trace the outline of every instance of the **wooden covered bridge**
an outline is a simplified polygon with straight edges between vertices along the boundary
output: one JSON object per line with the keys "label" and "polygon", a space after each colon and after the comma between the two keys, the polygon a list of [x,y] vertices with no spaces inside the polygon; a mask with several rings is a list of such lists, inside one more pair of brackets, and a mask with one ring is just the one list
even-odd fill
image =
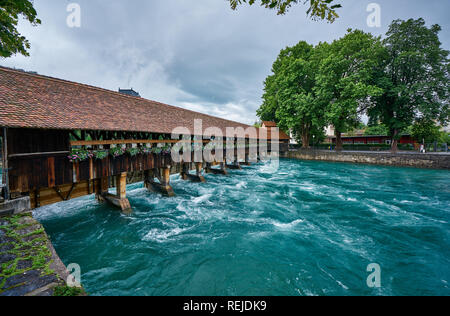
{"label": "wooden covered bridge", "polygon": [[[35,208],[95,193],[98,200],[110,202],[124,211],[132,209],[126,197],[126,183],[142,181],[150,191],[158,191],[169,196],[174,194],[170,184],[170,175],[179,172],[184,180],[204,181],[202,172],[226,174],[226,168],[238,168],[276,150],[284,151],[288,150],[289,137],[276,129],[256,129],[255,133],[248,132],[252,128],[247,125],[120,93],[67,81],[0,67],[0,135],[2,143],[2,182],[0,186],[0,210],[19,211],[23,208]],[[175,146],[182,159],[172,159]],[[228,129],[246,132],[229,136]],[[118,194],[112,195],[107,191],[115,185]],[[205,158],[205,154],[196,155],[203,152],[209,146],[209,157]],[[219,170],[212,167],[220,164]]]}

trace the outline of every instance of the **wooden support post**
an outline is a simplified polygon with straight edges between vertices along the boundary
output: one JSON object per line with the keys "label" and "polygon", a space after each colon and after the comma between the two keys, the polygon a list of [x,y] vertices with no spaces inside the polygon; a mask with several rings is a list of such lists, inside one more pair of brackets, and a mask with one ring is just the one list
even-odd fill
{"label": "wooden support post", "polygon": [[220,163],[221,167],[220,169],[213,169],[212,166],[214,164],[210,163],[207,163],[206,172],[207,173],[218,175],[227,175],[228,173],[225,168],[225,167],[224,163]]}
{"label": "wooden support post", "polygon": [[190,174],[190,164],[182,164],[182,168],[181,177],[184,180],[189,180],[193,182],[197,182],[204,183],[206,182],[206,180],[202,175],[202,171],[203,167],[202,163],[195,163],[196,167],[196,175],[194,175]]}
{"label": "wooden support post", "polygon": [[130,214],[132,211],[130,203],[128,199],[127,198],[119,199],[118,197],[108,193],[108,194],[103,195],[103,198],[109,203],[114,206],[118,208],[125,214]]}
{"label": "wooden support post", "polygon": [[40,190],[38,187],[35,191],[35,204],[36,208],[39,208],[40,206]]}
{"label": "wooden support post", "polygon": [[100,195],[102,200],[105,201],[118,208],[125,214],[130,214],[132,211],[131,206],[129,201],[126,197],[126,187],[127,173],[122,173],[116,177],[116,187],[117,191],[116,195],[109,194],[108,191],[109,185],[107,177],[101,179],[100,188],[101,193]]}
{"label": "wooden support post", "polygon": [[189,170],[187,164],[182,162],[181,165],[181,170],[180,177],[184,180],[188,180],[188,176],[187,175],[189,174]]}
{"label": "wooden support post", "polygon": [[109,186],[109,181],[108,177],[104,177],[99,180],[97,180],[97,182],[95,186],[96,199],[100,202],[104,202],[105,201],[104,196],[108,194]]}
{"label": "wooden support post", "polygon": [[117,198],[121,199],[125,199],[126,197],[126,189],[127,177],[127,173],[122,173],[116,177],[117,194]]}
{"label": "wooden support post", "polygon": [[10,198],[9,187],[9,176],[8,155],[8,147],[7,132],[7,128],[3,128],[2,133],[3,133],[2,152],[2,166],[3,170],[2,171],[2,175],[3,179],[2,182],[4,185],[3,190],[4,198],[7,202]]}
{"label": "wooden support post", "polygon": [[[148,170],[144,172],[145,181],[144,182],[145,187],[151,192],[160,193],[166,196],[171,197],[176,196],[170,184],[170,166],[166,166],[161,171],[160,169]],[[155,176],[159,179],[160,183],[156,183],[154,180]]]}
{"label": "wooden support post", "polygon": [[93,158],[90,158],[89,163],[89,172],[88,189],[88,193],[91,194],[92,192],[91,184],[96,181],[94,181],[94,163]]}
{"label": "wooden support post", "polygon": [[168,186],[170,183],[170,174],[171,168],[169,167],[164,167],[162,173],[162,184]]}
{"label": "wooden support post", "polygon": [[195,162],[196,168],[196,175],[198,176],[202,176],[203,164],[204,163],[198,162],[196,164]]}
{"label": "wooden support post", "polygon": [[240,164],[247,166],[250,166],[251,164],[249,156],[249,154],[246,154],[245,157],[245,161]]}
{"label": "wooden support post", "polygon": [[236,161],[232,164],[228,164],[227,163],[226,168],[234,170],[242,170],[242,169],[238,161]]}

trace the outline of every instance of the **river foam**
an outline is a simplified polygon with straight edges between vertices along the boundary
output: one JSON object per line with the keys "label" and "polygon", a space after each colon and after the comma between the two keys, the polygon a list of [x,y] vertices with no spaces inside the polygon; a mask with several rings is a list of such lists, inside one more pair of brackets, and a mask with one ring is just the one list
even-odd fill
{"label": "river foam", "polygon": [[[332,163],[280,160],[280,170],[269,164],[255,164],[240,171],[230,170],[230,176],[206,175],[207,183],[192,183],[177,176],[172,177],[172,184],[177,197],[169,198],[147,192],[141,183],[128,186],[128,196],[133,209],[132,216],[126,216],[105,204],[100,206],[92,196],[38,209],[33,213],[44,225],[64,263],[77,263],[81,266],[83,286],[93,295],[370,295],[374,294],[397,295],[450,295],[447,282],[450,278],[450,216],[449,172]],[[376,291],[366,286],[367,265],[378,262],[383,272],[383,287]]]}

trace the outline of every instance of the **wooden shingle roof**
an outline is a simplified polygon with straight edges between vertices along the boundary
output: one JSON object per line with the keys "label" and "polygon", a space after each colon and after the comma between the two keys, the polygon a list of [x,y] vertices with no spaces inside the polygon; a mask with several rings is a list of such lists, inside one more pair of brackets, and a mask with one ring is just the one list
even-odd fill
{"label": "wooden shingle roof", "polygon": [[[194,120],[201,118],[204,130],[210,127],[218,127],[225,133],[227,127],[237,128],[242,126],[245,130],[249,125],[227,120],[142,98],[125,95],[120,93],[95,87],[63,80],[6,68],[0,66],[0,126],[16,128],[62,129],[67,130],[91,130],[158,133],[170,135],[175,127],[188,127],[194,133]],[[286,139],[287,135],[280,131],[280,139]]]}

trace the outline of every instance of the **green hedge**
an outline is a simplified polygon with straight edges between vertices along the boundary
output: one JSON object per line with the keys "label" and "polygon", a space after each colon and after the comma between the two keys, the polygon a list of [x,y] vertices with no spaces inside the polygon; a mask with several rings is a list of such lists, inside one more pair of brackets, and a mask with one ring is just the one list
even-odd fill
{"label": "green hedge", "polygon": [[[386,144],[343,144],[344,150],[354,150],[369,151],[373,150],[378,151],[376,150],[383,151],[389,151],[391,148],[391,146]],[[334,150],[336,146],[335,144],[319,144],[321,145],[316,145],[310,148],[321,150],[330,150],[330,145]],[[413,151],[415,147],[411,144],[399,144],[398,146],[399,150],[403,150],[404,151],[409,150]],[[302,146],[292,146],[291,144],[291,148],[298,149],[302,148],[300,147]]]}

